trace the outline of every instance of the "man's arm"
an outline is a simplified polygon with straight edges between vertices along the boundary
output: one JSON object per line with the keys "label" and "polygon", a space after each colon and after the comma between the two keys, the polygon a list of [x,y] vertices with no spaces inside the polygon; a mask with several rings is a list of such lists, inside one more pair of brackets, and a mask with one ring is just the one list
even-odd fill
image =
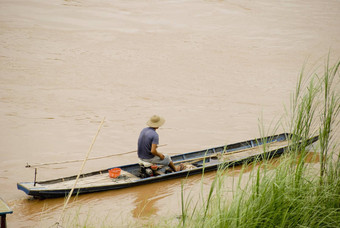
{"label": "man's arm", "polygon": [[161,153],[157,152],[157,144],[152,144],[151,151],[152,154],[156,156],[160,157],[161,161],[162,160],[164,159],[164,155]]}

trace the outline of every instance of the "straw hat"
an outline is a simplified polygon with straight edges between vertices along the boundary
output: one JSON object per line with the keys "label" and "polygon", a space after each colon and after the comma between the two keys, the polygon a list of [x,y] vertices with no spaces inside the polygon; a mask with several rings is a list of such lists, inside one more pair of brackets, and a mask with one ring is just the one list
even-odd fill
{"label": "straw hat", "polygon": [[165,123],[165,119],[157,115],[153,115],[147,123],[148,126],[155,128],[157,128],[161,126]]}

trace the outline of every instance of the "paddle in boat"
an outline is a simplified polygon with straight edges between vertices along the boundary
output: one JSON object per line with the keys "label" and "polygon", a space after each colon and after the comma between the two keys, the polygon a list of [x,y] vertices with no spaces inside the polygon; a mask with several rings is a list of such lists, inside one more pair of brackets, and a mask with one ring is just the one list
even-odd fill
{"label": "paddle in boat", "polygon": [[[175,165],[180,165],[182,170],[177,172],[169,172],[167,167],[154,166],[153,164],[143,162],[116,167],[112,167],[105,169],[93,172],[81,174],[74,189],[73,194],[83,194],[124,188],[188,176],[201,173],[251,162],[265,158],[271,158],[283,154],[289,147],[294,146],[291,141],[292,135],[288,133],[283,133],[276,135],[254,139],[228,145],[220,146],[204,150],[192,152],[176,155],[171,157]],[[23,182],[17,183],[17,188],[36,198],[45,198],[66,197],[74,185],[78,175],[73,176],[43,181]],[[318,140],[318,135],[309,139],[307,143],[311,144]]]}

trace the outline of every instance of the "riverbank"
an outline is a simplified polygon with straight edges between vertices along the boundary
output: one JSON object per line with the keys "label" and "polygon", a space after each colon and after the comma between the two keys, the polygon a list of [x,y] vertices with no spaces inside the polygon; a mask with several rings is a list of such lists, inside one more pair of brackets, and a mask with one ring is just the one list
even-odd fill
{"label": "riverbank", "polygon": [[[225,187],[226,174],[228,170],[220,170],[213,181],[207,196],[202,195],[199,201],[194,201],[189,197],[182,197],[182,214],[178,227],[309,227],[337,227],[340,223],[340,156],[339,152],[340,144],[339,138],[340,114],[340,76],[339,72],[340,62],[336,62],[333,66],[327,60],[323,73],[306,75],[302,72],[292,99],[289,130],[297,136],[293,141],[301,142],[301,146],[291,148],[283,157],[279,159],[274,167],[271,161],[250,164],[245,166],[243,170],[252,166],[252,170],[245,184],[241,184],[242,173],[232,193],[232,198]],[[307,139],[315,135],[319,135],[319,140],[312,149],[318,151],[312,159],[315,163],[310,163],[307,145]]]}

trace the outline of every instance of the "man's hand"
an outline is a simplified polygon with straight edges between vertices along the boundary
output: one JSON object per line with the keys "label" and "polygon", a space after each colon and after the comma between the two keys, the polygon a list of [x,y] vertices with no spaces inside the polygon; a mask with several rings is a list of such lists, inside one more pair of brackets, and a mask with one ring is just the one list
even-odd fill
{"label": "man's hand", "polygon": [[164,160],[165,156],[163,154],[158,152],[158,156],[159,156],[161,160]]}

